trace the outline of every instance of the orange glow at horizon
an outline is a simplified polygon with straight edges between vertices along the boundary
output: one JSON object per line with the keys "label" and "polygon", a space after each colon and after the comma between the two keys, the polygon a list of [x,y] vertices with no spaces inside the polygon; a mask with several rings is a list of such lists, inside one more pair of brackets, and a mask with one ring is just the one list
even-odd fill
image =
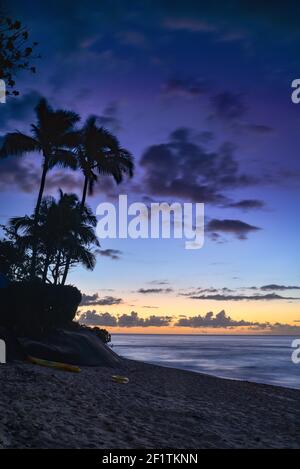
{"label": "orange glow at horizon", "polygon": [[[108,306],[90,306],[81,307],[80,311],[94,310],[98,313],[108,312],[113,316],[117,317],[123,314],[129,314],[133,311],[137,312],[140,318],[146,318],[152,315],[157,316],[173,316],[172,322],[169,326],[153,327],[155,326],[143,327],[117,327],[107,326],[99,324],[99,327],[107,328],[112,334],[116,333],[137,334],[212,334],[262,334],[271,333],[264,329],[251,329],[250,327],[216,328],[209,327],[205,328],[181,327],[173,325],[182,317],[204,316],[207,312],[212,311],[214,315],[224,309],[227,315],[233,320],[243,320],[255,323],[268,323],[273,324],[278,323],[293,326],[299,326],[300,314],[300,306],[299,301],[230,301],[223,302],[215,301],[200,301],[192,300],[182,297],[177,297],[175,302],[174,298],[158,297],[152,298],[145,302],[145,298],[137,300],[136,296],[131,299],[127,297],[126,303],[118,305]],[[144,307],[145,303],[153,307],[148,309]]]}

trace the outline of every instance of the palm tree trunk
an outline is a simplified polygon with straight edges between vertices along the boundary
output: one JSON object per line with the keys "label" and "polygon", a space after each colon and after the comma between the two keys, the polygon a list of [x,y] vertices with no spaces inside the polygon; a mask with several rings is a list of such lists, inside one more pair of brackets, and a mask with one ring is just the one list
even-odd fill
{"label": "palm tree trunk", "polygon": [[69,255],[66,261],[66,263],[62,279],[61,284],[64,285],[65,285],[66,280],[69,270],[71,262],[71,256]]}
{"label": "palm tree trunk", "polygon": [[58,282],[59,272],[60,263],[61,255],[61,250],[60,250],[57,256],[56,264],[54,272],[54,283],[56,286]]}
{"label": "palm tree trunk", "polygon": [[86,176],[85,178],[83,190],[81,202],[81,204],[80,209],[81,207],[81,213],[83,210],[85,205],[87,194],[88,184],[89,180],[88,182],[88,177]]}
{"label": "palm tree trunk", "polygon": [[46,157],[44,162],[38,197],[34,213],[33,239],[32,254],[32,258],[30,270],[30,275],[31,281],[35,276],[36,267],[37,247],[38,243],[37,230],[40,208],[45,187],[46,177],[48,169],[48,163]]}
{"label": "palm tree trunk", "polygon": [[47,277],[48,268],[49,266],[50,254],[48,253],[45,260],[44,268],[43,272],[42,281],[44,283],[46,283]]}
{"label": "palm tree trunk", "polygon": [[[87,176],[85,176],[84,184],[83,189],[81,202],[80,207],[81,214],[84,208],[87,195],[88,183],[89,181]],[[66,280],[69,270],[72,258],[71,259],[71,255],[68,255],[63,275],[62,282],[61,282],[63,286],[65,284]]]}

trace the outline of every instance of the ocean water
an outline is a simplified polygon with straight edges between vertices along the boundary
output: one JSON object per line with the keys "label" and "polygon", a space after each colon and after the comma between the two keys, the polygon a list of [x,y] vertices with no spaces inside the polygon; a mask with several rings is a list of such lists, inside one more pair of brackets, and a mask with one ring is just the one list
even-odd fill
{"label": "ocean water", "polygon": [[293,388],[300,389],[300,364],[293,364],[291,357],[293,350],[291,344],[295,337],[285,336],[247,336],[177,335],[112,334],[112,348],[120,355],[131,359],[143,361],[164,366],[200,372],[224,378],[243,380],[276,385]]}

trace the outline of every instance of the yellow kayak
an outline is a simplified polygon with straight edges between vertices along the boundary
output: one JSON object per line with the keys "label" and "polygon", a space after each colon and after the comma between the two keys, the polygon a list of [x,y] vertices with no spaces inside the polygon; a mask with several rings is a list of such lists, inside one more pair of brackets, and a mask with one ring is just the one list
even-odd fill
{"label": "yellow kayak", "polygon": [[123,384],[127,384],[129,382],[129,378],[123,376],[117,375],[113,375],[112,378],[113,381],[119,383]]}
{"label": "yellow kayak", "polygon": [[30,363],[61,370],[66,371],[73,372],[77,372],[77,373],[81,371],[81,369],[77,366],[63,363],[50,361],[30,356],[26,357]]}

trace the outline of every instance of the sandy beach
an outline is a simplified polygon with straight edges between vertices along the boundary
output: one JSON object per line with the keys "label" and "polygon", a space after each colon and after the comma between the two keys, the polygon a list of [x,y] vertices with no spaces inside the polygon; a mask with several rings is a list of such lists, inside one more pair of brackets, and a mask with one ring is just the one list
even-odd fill
{"label": "sandy beach", "polygon": [[[23,363],[0,365],[1,396],[0,403],[0,448],[178,448],[182,449],[221,448],[300,448],[300,391],[259,384],[221,379],[190,372],[156,366],[128,360],[124,360],[119,369],[99,367],[95,368],[84,368],[79,374],[63,372]],[[111,376],[117,372],[130,378],[129,384],[117,384],[112,381]]]}

